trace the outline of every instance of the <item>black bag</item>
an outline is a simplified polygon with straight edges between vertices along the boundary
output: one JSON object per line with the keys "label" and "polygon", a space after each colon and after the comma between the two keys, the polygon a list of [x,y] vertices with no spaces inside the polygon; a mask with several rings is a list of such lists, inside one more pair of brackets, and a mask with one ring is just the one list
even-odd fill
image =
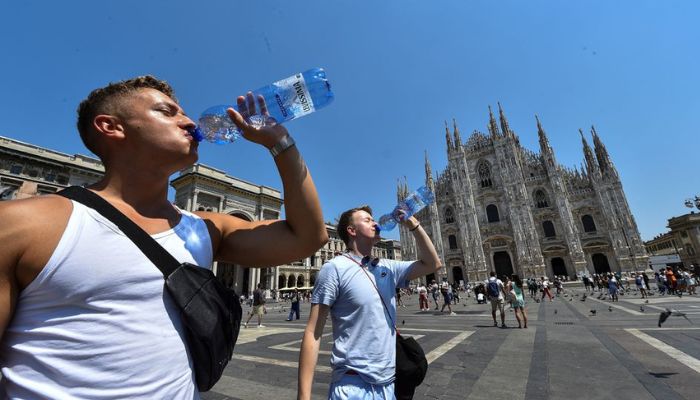
{"label": "black bag", "polygon": [[396,360],[395,385],[395,395],[397,400],[411,400],[415,392],[415,388],[422,383],[427,373],[428,365],[424,351],[414,338],[410,337],[404,337],[397,333],[396,338]]}
{"label": "black bag", "polygon": [[100,196],[84,188],[74,186],[57,193],[91,207],[119,227],[122,231],[155,265],[164,274],[165,286],[176,305],[180,308],[180,316],[186,331],[188,349],[192,358],[198,391],[209,391],[220,378],[232,354],[239,333],[242,311],[239,299],[234,291],[224,286],[214,275],[211,270],[187,263],[180,263],[144,231]]}
{"label": "black bag", "polygon": [[[394,389],[396,400],[412,400],[415,392],[415,388],[421,384],[427,374],[428,364],[424,351],[414,338],[401,336],[393,320],[391,321],[396,331],[396,352]],[[365,269],[358,263],[361,268],[375,288],[386,311],[388,316],[391,318],[388,308],[375,283],[371,279]],[[357,261],[346,255],[347,258],[357,263]]]}

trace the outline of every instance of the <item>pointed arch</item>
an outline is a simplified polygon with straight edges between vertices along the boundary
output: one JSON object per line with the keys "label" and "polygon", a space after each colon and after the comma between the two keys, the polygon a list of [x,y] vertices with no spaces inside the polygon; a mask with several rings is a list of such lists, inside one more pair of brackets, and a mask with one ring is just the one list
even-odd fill
{"label": "pointed arch", "polygon": [[454,223],[454,213],[451,207],[447,207],[445,210],[445,223]]}
{"label": "pointed arch", "polygon": [[581,217],[582,225],[583,223],[584,232],[595,232],[597,231],[595,223],[592,216],[587,214]]}
{"label": "pointed arch", "polygon": [[546,220],[548,221],[543,221],[542,226],[543,226],[544,236],[547,238],[556,237],[556,233],[554,225],[552,221]]}
{"label": "pointed arch", "polygon": [[487,219],[489,223],[495,222],[499,222],[500,221],[499,212],[497,206],[493,204],[490,204],[486,207]]}
{"label": "pointed arch", "polygon": [[549,207],[547,194],[546,193],[543,189],[538,189],[534,192],[533,197],[535,202],[535,206],[538,208],[544,208]]}
{"label": "pointed arch", "polygon": [[489,162],[485,160],[480,160],[477,165],[477,171],[479,178],[480,185],[482,188],[493,187],[492,175],[492,171],[491,166]]}
{"label": "pointed arch", "polygon": [[457,242],[456,236],[454,235],[450,235],[448,236],[449,248],[452,249],[457,249],[459,248]]}

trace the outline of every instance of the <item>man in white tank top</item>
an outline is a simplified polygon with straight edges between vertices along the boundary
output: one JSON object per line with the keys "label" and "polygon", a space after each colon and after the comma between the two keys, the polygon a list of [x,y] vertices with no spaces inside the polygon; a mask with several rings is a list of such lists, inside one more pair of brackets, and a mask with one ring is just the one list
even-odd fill
{"label": "man in white tank top", "polygon": [[[118,228],[93,210],[59,196],[53,195],[0,203],[0,372],[0,398],[44,399],[49,398],[94,399],[195,399],[199,398],[179,316],[164,286],[162,274]],[[94,90],[78,109],[78,130],[87,148],[100,157],[105,166],[105,177],[89,189],[100,195],[155,238],[177,259],[210,268],[213,260],[254,267],[274,266],[309,256],[328,240],[317,193],[306,165],[283,125],[255,128],[245,122],[250,115],[267,113],[264,101],[250,94],[237,98],[239,113],[229,108],[229,115],[248,140],[270,149],[284,185],[286,220],[246,221],[230,215],[204,212],[189,213],[172,206],[167,197],[170,175],[197,162],[198,144],[188,132],[196,126],[177,103],[168,84],[146,75]]]}

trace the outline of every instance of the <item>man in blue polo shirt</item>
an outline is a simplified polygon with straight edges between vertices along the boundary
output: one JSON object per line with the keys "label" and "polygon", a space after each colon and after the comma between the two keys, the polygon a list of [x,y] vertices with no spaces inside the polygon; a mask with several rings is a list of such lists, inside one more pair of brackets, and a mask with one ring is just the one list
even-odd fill
{"label": "man in blue polo shirt", "polygon": [[299,365],[298,386],[298,399],[310,400],[314,369],[317,363],[321,337],[329,313],[332,319],[334,344],[331,357],[332,381],[329,391],[329,399],[394,399],[394,387],[396,336],[393,324],[396,314],[395,293],[396,287],[407,287],[409,281],[437,271],[441,266],[437,253],[428,236],[414,217],[402,218],[402,222],[415,237],[418,261],[400,261],[372,258],[371,250],[380,239],[380,233],[367,205],[346,211],[340,217],[337,228],[338,234],[347,246],[347,252],[337,256],[324,264],[316,280],[309,319],[302,342]]}

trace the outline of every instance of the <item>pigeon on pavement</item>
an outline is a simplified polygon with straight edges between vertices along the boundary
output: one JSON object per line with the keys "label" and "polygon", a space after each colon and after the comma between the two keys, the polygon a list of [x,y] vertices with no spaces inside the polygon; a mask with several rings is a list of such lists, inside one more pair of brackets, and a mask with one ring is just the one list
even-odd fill
{"label": "pigeon on pavement", "polygon": [[671,310],[667,308],[663,311],[660,314],[658,322],[658,327],[662,327],[660,326],[671,316],[681,316],[685,318],[688,322],[692,324],[692,321],[687,317],[686,313],[676,310]]}

